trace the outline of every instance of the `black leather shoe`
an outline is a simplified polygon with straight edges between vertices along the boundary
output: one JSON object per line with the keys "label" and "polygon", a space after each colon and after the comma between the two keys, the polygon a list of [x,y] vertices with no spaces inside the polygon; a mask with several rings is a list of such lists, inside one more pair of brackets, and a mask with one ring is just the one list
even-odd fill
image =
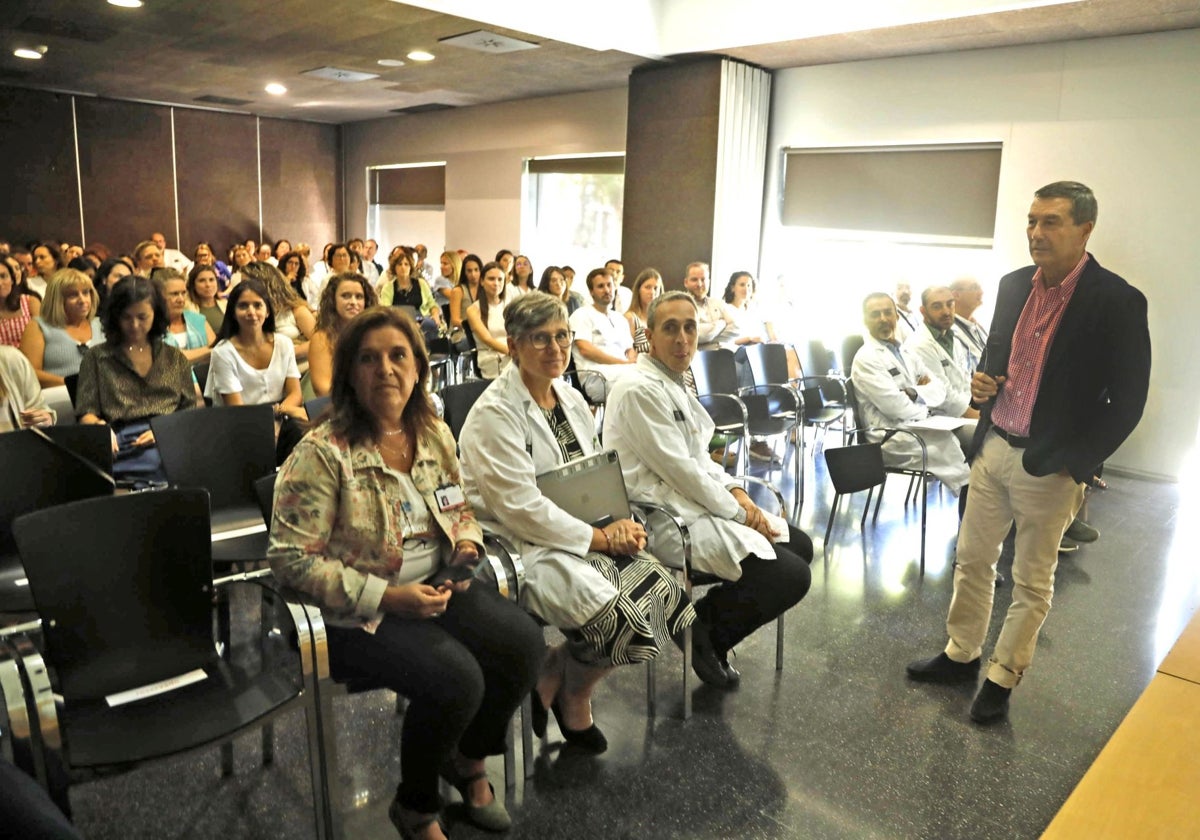
{"label": "black leather shoe", "polygon": [[741,674],[730,664],[726,658],[720,658],[720,663],[730,687],[736,687],[740,684]]}
{"label": "black leather shoe", "polygon": [[696,675],[706,684],[719,689],[726,690],[733,688],[736,683],[732,683],[720,658],[713,647],[707,627],[702,621],[698,620],[692,626],[692,668]]}
{"label": "black leather shoe", "polygon": [[559,702],[557,698],[550,706],[564,740],[568,743],[594,754],[600,754],[606,751],[608,744],[606,738],[602,732],[594,723],[586,729],[574,730],[567,727],[563,722],[563,716]]}
{"label": "black leather shoe", "polygon": [[964,664],[952,660],[943,652],[930,659],[911,662],[906,669],[909,678],[916,681],[943,684],[959,684],[974,681],[978,676],[980,669],[980,657]]}
{"label": "black leather shoe", "polygon": [[990,680],[985,680],[980,689],[970,709],[969,713],[971,720],[978,724],[986,725],[998,722],[1006,718],[1008,714],[1011,689],[1004,688]]}

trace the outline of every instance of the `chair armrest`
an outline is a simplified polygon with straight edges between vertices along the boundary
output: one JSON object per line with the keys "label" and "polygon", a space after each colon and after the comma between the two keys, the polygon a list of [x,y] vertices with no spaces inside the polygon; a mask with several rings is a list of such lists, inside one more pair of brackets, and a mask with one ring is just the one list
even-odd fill
{"label": "chair armrest", "polygon": [[860,430],[855,431],[870,432],[883,432],[884,436],[881,444],[885,442],[898,434],[902,434],[910,436],[915,439],[921,451],[922,472],[927,472],[928,457],[927,450],[927,445],[923,438],[915,432],[909,429],[894,427],[865,427]]}
{"label": "chair armrest", "polygon": [[53,690],[48,671],[41,653],[27,633],[10,636],[9,644],[17,660],[21,674],[29,692],[25,699],[27,713],[32,719],[30,728],[35,778],[49,792],[49,776],[47,770],[46,751],[61,752],[62,748],[61,734]]}
{"label": "chair armrest", "polygon": [[771,483],[759,478],[749,475],[742,474],[733,476],[734,479],[741,482],[745,485],[753,484],[769,490],[776,500],[779,506],[779,510],[778,515],[786,519],[786,503],[782,493]]}
{"label": "chair armrest", "polygon": [[765,396],[769,399],[774,398],[790,401],[795,410],[800,410],[803,405],[802,399],[796,388],[788,384],[764,384],[739,388],[739,396]]}
{"label": "chair armrest", "polygon": [[491,531],[484,530],[484,554],[479,565],[480,577],[493,582],[501,595],[514,603],[518,603],[524,584],[526,573],[521,555],[512,542],[503,536]]}
{"label": "chair armrest", "polygon": [[698,400],[718,426],[723,424],[717,420],[725,418],[719,418],[713,411],[719,412],[721,405],[728,404],[730,411],[736,412],[743,427],[748,426],[749,419],[748,411],[743,401],[737,396],[730,394],[707,394],[698,396]]}
{"label": "chair armrest", "polygon": [[[652,530],[650,521],[652,516],[658,518],[677,531],[681,541],[683,564],[683,571],[689,576],[692,571],[692,552],[690,532],[687,526],[679,516],[665,507],[648,502],[631,503],[631,507],[636,516],[643,518],[648,530]],[[663,562],[663,557],[658,557],[659,561]]]}
{"label": "chair armrest", "polygon": [[14,743],[21,745],[21,753],[29,749],[32,735],[32,726],[25,689],[21,679],[17,653],[6,641],[6,637],[37,629],[39,621],[20,626],[24,629],[8,628],[0,631],[0,697],[3,701],[4,718],[0,719],[0,756],[11,763],[14,763]]}

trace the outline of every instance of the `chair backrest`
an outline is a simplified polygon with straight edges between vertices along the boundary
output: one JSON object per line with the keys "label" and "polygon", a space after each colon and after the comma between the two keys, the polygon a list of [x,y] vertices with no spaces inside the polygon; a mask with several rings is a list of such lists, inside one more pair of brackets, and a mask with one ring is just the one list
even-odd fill
{"label": "chair backrest", "polygon": [[70,374],[64,377],[64,383],[72,406],[76,405],[79,374]]}
{"label": "chair backrest", "polygon": [[34,511],[93,497],[111,495],[114,487],[112,478],[87,461],[51,440],[38,428],[0,434],[0,461],[3,476],[0,480],[0,556],[13,555],[17,551],[12,534],[13,521],[19,516]]}
{"label": "chair backrest", "polygon": [[756,385],[784,385],[790,380],[786,345],[771,343],[761,343],[744,346],[753,379]]}
{"label": "chair backrest", "polygon": [[842,345],[841,362],[841,369],[845,377],[849,378],[854,358],[857,353],[863,346],[865,341],[862,335],[855,334],[846,337],[843,341]]}
{"label": "chair backrest", "polygon": [[273,409],[269,404],[250,406],[230,406],[182,411],[153,418],[151,423],[166,475],[172,484],[183,487],[202,487],[209,491],[213,513],[232,508],[258,506],[252,482],[276,468],[276,451]]}
{"label": "chair backrest", "polygon": [[210,365],[210,360],[204,360],[193,363],[192,368],[193,373],[202,393],[206,390],[206,386]]}
{"label": "chair backrest", "polygon": [[865,428],[861,418],[861,414],[856,389],[852,380],[846,378],[845,385],[845,393],[846,405],[850,412],[856,440],[861,444],[865,444],[867,441]]}
{"label": "chair backrest", "polygon": [[114,458],[111,440],[112,433],[108,425],[90,425],[79,424],[75,425],[45,427],[42,431],[57,444],[86,460],[108,475],[112,474]]}
{"label": "chair backrest", "polygon": [[442,389],[440,393],[444,405],[443,412],[443,418],[449,427],[455,440],[458,440],[467,416],[470,410],[479,397],[487,388],[491,384],[491,380],[484,380],[469,380],[460,384],[448,386]]}
{"label": "chair backrest", "polygon": [[305,401],[304,407],[310,422],[315,423],[324,412],[331,402],[331,396],[327,395]]}
{"label": "chair backrest", "polygon": [[842,494],[858,492],[881,484],[886,478],[881,445],[877,443],[871,443],[824,450],[825,457],[829,476],[837,494]]}
{"label": "chair backrest", "polygon": [[727,349],[721,348],[696,352],[691,368],[699,395],[716,394],[737,394],[739,389],[736,365],[733,352]]}
{"label": "chair backrest", "polygon": [[273,495],[278,473],[272,473],[254,481],[255,493],[266,524],[269,530],[273,511]]}
{"label": "chair backrest", "polygon": [[24,515],[14,523],[14,533],[46,639],[46,657],[58,676],[60,693],[67,699],[98,699],[115,692],[152,683],[199,668],[216,658],[212,630],[212,570],[208,495],[203,489],[173,489],[86,500]]}

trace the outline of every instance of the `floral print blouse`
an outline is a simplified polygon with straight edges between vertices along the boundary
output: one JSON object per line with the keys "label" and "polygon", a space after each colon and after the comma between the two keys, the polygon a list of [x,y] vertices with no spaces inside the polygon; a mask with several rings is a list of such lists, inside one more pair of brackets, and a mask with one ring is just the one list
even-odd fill
{"label": "floral print blouse", "polygon": [[[372,632],[381,619],[380,605],[386,586],[397,583],[403,562],[403,498],[397,474],[386,467],[377,449],[372,445],[352,446],[333,435],[330,423],[321,423],[303,438],[281,469],[276,482],[268,557],[273,573],[282,583],[311,597],[321,606],[327,622],[336,626],[360,626]],[[439,419],[432,430],[418,434],[411,479],[424,498],[436,527],[448,542],[444,558],[458,541],[470,540],[482,547],[482,532],[469,505],[464,501],[454,441],[448,427]]]}

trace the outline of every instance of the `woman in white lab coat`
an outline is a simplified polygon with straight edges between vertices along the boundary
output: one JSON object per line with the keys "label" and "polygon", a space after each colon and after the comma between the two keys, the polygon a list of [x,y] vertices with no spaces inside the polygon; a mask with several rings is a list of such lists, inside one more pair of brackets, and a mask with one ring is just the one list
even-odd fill
{"label": "woman in white lab coat", "polygon": [[599,451],[593,418],[582,396],[562,380],[572,342],[563,301],[541,292],[529,292],[505,307],[505,332],[512,363],[481,396],[467,417],[460,439],[462,473],[467,497],[484,526],[514,541],[528,570],[521,599],[526,610],[565,633],[566,643],[549,651],[533,699],[535,733],[544,735],[548,708],[553,710],[565,740],[590,751],[603,752],[607,742],[592,720],[590,697],[595,686],[613,666],[651,660],[665,641],[680,637],[696,616],[682,588],[659,562],[643,552],[647,535],[641,525],[626,518],[598,528],[567,514],[539,491],[535,476]]}

